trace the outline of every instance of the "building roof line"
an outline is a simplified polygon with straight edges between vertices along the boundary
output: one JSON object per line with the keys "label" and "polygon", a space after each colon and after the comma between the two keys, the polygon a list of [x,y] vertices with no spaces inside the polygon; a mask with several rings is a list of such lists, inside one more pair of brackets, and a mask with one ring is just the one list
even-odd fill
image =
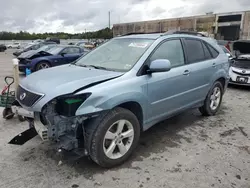
{"label": "building roof line", "polygon": [[160,22],[161,21],[178,20],[179,18],[179,20],[191,18],[203,18],[210,17],[222,14],[223,15],[228,14],[228,15],[237,13],[241,14],[240,13],[250,12],[250,10],[246,10],[244,11],[225,12],[225,13],[222,12],[210,14],[195,15],[191,16],[176,17],[168,18],[148,20],[141,21],[129,22],[119,23],[113,24],[113,26],[122,25],[130,24],[141,23],[155,22],[158,21]]}

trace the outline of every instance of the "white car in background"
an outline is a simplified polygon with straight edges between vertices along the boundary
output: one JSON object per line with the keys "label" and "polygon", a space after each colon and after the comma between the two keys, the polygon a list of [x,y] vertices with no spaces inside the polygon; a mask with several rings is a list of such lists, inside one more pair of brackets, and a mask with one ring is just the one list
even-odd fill
{"label": "white car in background", "polygon": [[19,49],[21,46],[21,44],[17,42],[13,42],[15,43],[9,44],[8,43],[7,48],[15,48]]}
{"label": "white car in background", "polygon": [[240,55],[235,59],[234,60],[229,70],[230,79],[229,83],[231,84],[242,85],[250,86],[250,54],[246,54],[244,55]]}
{"label": "white car in background", "polygon": [[248,40],[238,40],[233,43],[233,48],[232,48],[235,55],[236,56],[232,59],[231,64],[229,71],[230,79],[229,83],[231,84],[242,85],[250,86],[250,41]]}

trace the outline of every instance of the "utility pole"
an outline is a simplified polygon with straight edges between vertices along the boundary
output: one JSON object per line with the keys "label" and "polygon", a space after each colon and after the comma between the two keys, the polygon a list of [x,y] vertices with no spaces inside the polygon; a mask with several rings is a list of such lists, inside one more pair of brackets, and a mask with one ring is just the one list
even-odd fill
{"label": "utility pole", "polygon": [[109,24],[109,30],[110,28],[110,11],[108,12]]}

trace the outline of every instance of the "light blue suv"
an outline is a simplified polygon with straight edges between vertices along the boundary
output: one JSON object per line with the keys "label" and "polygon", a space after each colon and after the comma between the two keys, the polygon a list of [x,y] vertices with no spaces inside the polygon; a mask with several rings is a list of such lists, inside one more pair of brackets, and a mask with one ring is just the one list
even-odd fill
{"label": "light blue suv", "polygon": [[138,143],[141,133],[157,123],[191,108],[198,108],[203,115],[215,115],[219,108],[229,80],[229,66],[228,57],[218,45],[212,39],[188,34],[142,34],[117,37],[103,44],[71,64],[48,69],[31,74],[21,82],[17,92],[17,100],[23,108],[34,113],[34,119],[28,118],[30,122],[30,130],[34,135],[38,133],[43,140],[53,141],[59,151],[70,151],[85,155],[89,155],[95,162],[104,167],[111,167],[123,163],[135,149]]}

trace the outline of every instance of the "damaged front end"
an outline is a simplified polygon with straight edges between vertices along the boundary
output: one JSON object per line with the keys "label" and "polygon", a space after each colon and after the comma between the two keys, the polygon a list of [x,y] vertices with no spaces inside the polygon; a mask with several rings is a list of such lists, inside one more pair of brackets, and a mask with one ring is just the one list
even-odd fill
{"label": "damaged front end", "polygon": [[9,142],[11,144],[21,145],[34,137],[38,134],[43,141],[50,141],[55,147],[59,151],[81,151],[81,155],[87,155],[88,153],[86,147],[86,134],[84,126],[85,120],[95,117],[97,115],[83,115],[75,116],[75,112],[90,95],[90,93],[86,93],[81,95],[65,95],[57,98],[51,101],[43,107],[42,112],[35,112],[33,119],[29,118],[28,120],[30,125],[29,129],[18,135]]}

